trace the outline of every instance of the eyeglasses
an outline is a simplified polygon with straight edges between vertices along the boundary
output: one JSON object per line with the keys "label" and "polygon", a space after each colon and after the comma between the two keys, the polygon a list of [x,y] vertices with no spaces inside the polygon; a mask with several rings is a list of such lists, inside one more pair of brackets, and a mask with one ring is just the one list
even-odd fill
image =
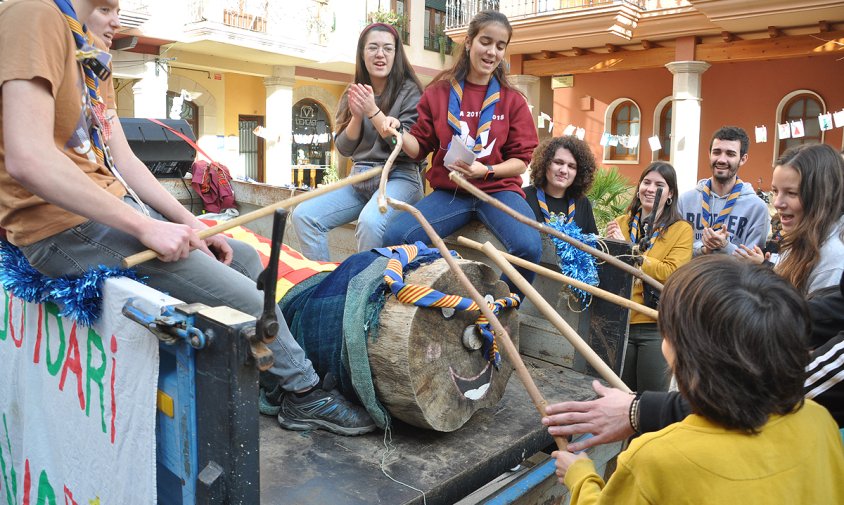
{"label": "eyeglasses", "polygon": [[373,44],[369,44],[365,48],[366,53],[371,56],[377,55],[378,51],[382,51],[385,56],[389,56],[394,54],[395,50],[395,46],[389,44],[381,46]]}

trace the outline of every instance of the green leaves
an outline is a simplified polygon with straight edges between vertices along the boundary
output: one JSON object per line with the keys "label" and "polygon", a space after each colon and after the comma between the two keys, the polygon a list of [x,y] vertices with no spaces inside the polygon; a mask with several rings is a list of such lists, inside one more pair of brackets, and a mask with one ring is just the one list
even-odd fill
{"label": "green leaves", "polygon": [[608,223],[625,212],[631,200],[634,188],[623,175],[619,172],[617,166],[607,168],[598,168],[595,172],[594,182],[588,196],[593,206],[593,212],[599,233],[603,233]]}

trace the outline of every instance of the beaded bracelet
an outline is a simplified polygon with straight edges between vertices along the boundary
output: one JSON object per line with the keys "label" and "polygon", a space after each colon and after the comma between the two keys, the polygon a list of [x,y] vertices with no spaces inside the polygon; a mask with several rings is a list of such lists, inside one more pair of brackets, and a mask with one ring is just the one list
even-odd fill
{"label": "beaded bracelet", "polygon": [[638,408],[642,393],[636,393],[634,398],[630,405],[629,414],[629,422],[631,427],[636,434],[640,434],[639,423],[639,413]]}

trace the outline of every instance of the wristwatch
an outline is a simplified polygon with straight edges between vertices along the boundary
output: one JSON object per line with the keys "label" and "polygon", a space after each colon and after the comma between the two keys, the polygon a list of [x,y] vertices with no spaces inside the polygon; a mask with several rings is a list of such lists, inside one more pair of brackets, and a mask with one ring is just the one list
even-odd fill
{"label": "wristwatch", "polygon": [[483,178],[484,181],[489,180],[494,178],[495,174],[495,172],[491,165],[486,165],[487,171]]}

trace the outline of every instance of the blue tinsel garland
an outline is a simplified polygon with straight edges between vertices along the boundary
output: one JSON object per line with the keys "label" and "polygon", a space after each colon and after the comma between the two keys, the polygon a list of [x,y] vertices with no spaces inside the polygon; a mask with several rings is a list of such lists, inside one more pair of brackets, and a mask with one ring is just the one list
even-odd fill
{"label": "blue tinsel garland", "polygon": [[60,307],[60,316],[72,319],[85,326],[91,327],[99,318],[102,308],[102,285],[108,277],[126,277],[140,282],[140,280],[134,270],[107,267],[102,265],[89,269],[80,276],[75,278],[63,277],[56,279],[49,278],[33,268],[19,249],[8,242],[0,240],[0,284],[15,296],[29,302],[35,303],[54,302]]}
{"label": "blue tinsel garland", "polygon": [[[559,259],[558,265],[562,274],[592,286],[597,286],[599,282],[595,257],[589,253],[585,252],[562,240],[552,236],[551,240],[555,246],[556,253]],[[573,222],[566,222],[553,213],[547,226],[559,231],[568,236],[592,247],[597,247],[597,237],[593,234],[586,234]],[[584,304],[588,303],[589,293],[574,287],[570,287],[572,291]]]}

